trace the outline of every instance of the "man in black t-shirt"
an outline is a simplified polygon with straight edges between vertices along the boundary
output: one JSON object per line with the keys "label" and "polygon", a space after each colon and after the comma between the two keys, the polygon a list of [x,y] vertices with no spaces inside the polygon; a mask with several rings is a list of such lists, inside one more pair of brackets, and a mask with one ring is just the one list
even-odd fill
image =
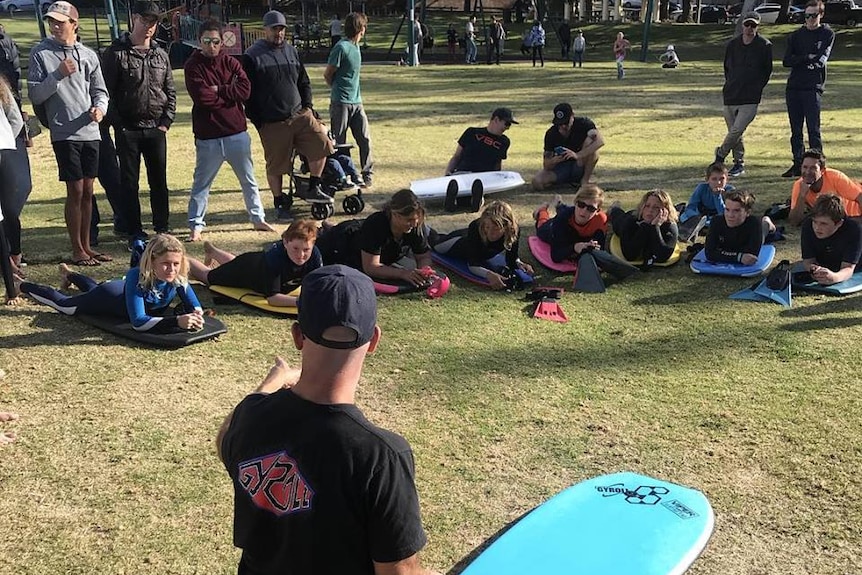
{"label": "man in black t-shirt", "polygon": [[862,262],[862,228],[857,221],[846,217],[843,201],[837,195],[825,194],[818,197],[813,207],[811,216],[804,222],[801,232],[801,247],[804,267],[810,273],[814,280],[823,285],[830,285],[848,280],[854,273]]}
{"label": "man in black t-shirt", "polygon": [[473,127],[466,129],[460,137],[455,151],[447,166],[445,176],[458,172],[476,172],[497,171],[501,169],[502,160],[506,159],[510,142],[509,138],[502,134],[513,124],[518,124],[510,109],[502,107],[494,110],[486,128]]}
{"label": "man in black t-shirt", "polygon": [[532,185],[535,190],[539,191],[558,184],[570,183],[578,186],[582,183],[593,182],[592,177],[595,166],[598,160],[598,150],[604,145],[604,141],[594,122],[587,117],[576,117],[570,104],[561,103],[554,107],[553,124],[544,135],[543,168],[533,178]]}
{"label": "man in black t-shirt", "polygon": [[414,481],[414,460],[408,443],[399,435],[373,426],[353,403],[366,354],[375,350],[381,333],[376,323],[376,298],[371,278],[347,266],[326,266],[310,273],[303,279],[298,322],[291,327],[294,344],[302,353],[301,369],[291,368],[280,357],[256,391],[244,399],[225,420],[216,439],[218,453],[234,483],[234,544],[243,550],[238,570],[239,575],[270,573],[337,573],[341,575],[435,575],[420,566],[417,553],[426,543]]}

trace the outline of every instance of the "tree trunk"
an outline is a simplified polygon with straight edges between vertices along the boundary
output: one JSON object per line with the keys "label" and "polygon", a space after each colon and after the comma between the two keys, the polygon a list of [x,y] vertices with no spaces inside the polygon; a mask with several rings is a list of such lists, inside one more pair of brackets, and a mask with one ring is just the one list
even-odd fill
{"label": "tree trunk", "polygon": [[789,12],[790,0],[781,0],[779,3],[781,7],[776,22],[778,24],[784,24],[788,23],[789,19]]}

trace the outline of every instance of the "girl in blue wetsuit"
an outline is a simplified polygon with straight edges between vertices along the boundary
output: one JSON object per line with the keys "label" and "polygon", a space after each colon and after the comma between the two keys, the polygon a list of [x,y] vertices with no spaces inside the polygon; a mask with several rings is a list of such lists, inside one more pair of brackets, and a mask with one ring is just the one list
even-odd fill
{"label": "girl in blue wetsuit", "polygon": [[[88,277],[74,272],[64,264],[59,267],[62,279],[61,289],[74,285],[84,293],[74,296],[67,296],[51,287],[25,282],[21,284],[20,289],[37,301],[68,315],[83,314],[110,316],[129,320],[135,330],[159,333],[165,333],[179,330],[197,330],[202,328],[204,321],[202,307],[187,281],[188,265],[183,244],[171,235],[159,234],[150,241],[141,257],[140,266],[128,270],[125,279],[108,281],[100,284]],[[176,297],[180,297],[182,313],[162,315]]]}
{"label": "girl in blue wetsuit", "polygon": [[464,260],[473,274],[486,278],[492,289],[504,289],[506,285],[500,269],[491,269],[487,261],[505,251],[506,265],[510,270],[520,269],[529,274],[533,273],[532,267],[518,259],[519,243],[519,229],[512,210],[507,202],[495,201],[486,207],[480,217],[470,223],[468,228],[454,231],[446,235],[436,237],[433,248],[436,252]]}

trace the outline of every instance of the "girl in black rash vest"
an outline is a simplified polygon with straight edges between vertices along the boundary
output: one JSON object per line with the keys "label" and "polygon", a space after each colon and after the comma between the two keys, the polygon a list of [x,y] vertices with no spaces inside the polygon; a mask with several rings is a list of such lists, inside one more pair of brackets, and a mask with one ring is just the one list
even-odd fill
{"label": "girl in black rash vest", "polygon": [[760,219],[750,214],[756,198],[747,191],[737,190],[725,195],[725,213],[713,217],[706,240],[705,249],[707,260],[713,262],[740,263],[748,266],[756,263],[765,236],[776,228],[767,216]]}
{"label": "girl in black rash vest", "polygon": [[495,201],[486,207],[480,217],[470,223],[468,228],[457,230],[437,238],[433,247],[436,252],[454,257],[466,261],[471,272],[487,279],[492,289],[504,289],[506,285],[500,269],[490,269],[488,260],[505,251],[506,266],[512,270],[520,269],[529,274],[533,273],[532,267],[518,259],[519,243],[519,229],[512,210],[507,202]]}
{"label": "girl in black rash vest", "polygon": [[609,211],[609,220],[614,233],[619,238],[623,255],[627,261],[665,262],[673,255],[678,238],[677,213],[669,195],[660,188],[645,193],[635,211],[625,212],[615,203]]}
{"label": "girl in black rash vest", "polygon": [[348,220],[330,228],[325,227],[318,239],[317,245],[321,252],[325,265],[342,264],[358,269],[374,279],[385,282],[392,280],[403,281],[418,287],[427,285],[427,278],[418,270],[431,266],[430,249],[425,231],[425,209],[417,197],[410,189],[402,189],[395,193],[380,211],[373,214],[364,220]]}

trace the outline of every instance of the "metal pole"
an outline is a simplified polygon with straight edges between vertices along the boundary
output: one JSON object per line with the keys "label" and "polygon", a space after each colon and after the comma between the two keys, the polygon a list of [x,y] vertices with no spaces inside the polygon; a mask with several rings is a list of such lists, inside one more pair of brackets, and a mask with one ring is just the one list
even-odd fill
{"label": "metal pole", "polygon": [[642,49],[640,59],[641,62],[646,62],[648,56],[649,38],[653,12],[654,10],[654,0],[648,0],[646,15],[644,19]]}
{"label": "metal pole", "polygon": [[408,16],[409,24],[407,37],[408,39],[408,64],[411,66],[417,66],[419,63],[416,42],[414,21],[415,17],[415,0],[408,0]]}
{"label": "metal pole", "polygon": [[40,5],[36,5],[34,9],[34,14],[39,28],[40,36],[42,39],[46,38],[46,34],[45,23],[44,25],[42,10]]}

